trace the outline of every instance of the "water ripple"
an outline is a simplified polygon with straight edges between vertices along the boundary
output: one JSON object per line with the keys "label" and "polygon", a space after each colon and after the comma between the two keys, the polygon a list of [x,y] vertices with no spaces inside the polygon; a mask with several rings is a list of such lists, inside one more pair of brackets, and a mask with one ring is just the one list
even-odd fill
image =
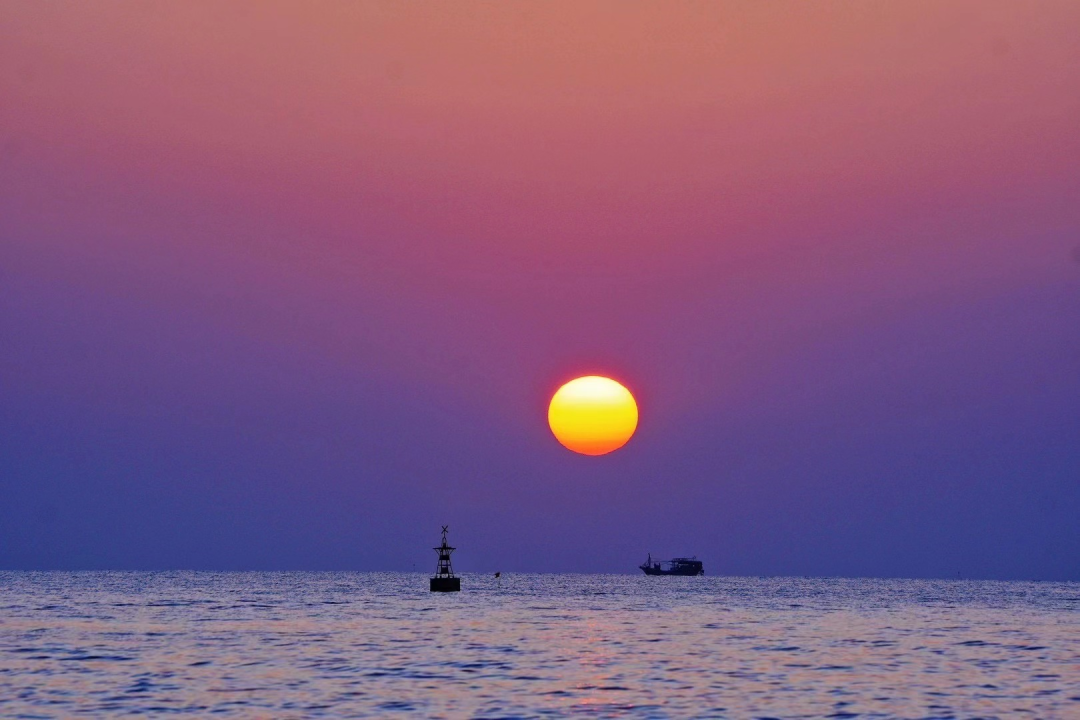
{"label": "water ripple", "polygon": [[931,717],[1080,716],[1076,669],[1080,660],[1080,594],[1077,584],[543,575],[465,576],[461,595],[431,595],[424,575],[332,573],[0,573],[0,716],[41,718],[165,714],[243,717],[550,717]]}

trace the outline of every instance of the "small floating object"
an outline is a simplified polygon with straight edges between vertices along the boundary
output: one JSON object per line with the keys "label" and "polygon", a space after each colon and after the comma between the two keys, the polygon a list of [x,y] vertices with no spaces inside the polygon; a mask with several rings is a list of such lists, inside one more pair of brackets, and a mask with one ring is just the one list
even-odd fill
{"label": "small floating object", "polygon": [[442,541],[439,547],[434,548],[439,557],[436,573],[430,580],[430,592],[453,592],[460,591],[460,579],[454,575],[450,559],[450,555],[456,548],[449,546],[447,542],[448,526],[442,526]]}
{"label": "small floating object", "polygon": [[494,575],[495,578],[497,579],[501,577],[501,571],[497,571]]}

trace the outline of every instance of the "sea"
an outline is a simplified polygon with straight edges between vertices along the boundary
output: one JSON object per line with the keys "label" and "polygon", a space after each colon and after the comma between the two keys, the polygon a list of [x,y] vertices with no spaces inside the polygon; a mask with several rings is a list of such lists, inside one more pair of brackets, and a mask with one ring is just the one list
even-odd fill
{"label": "sea", "polygon": [[3,572],[0,576],[0,718],[75,718],[182,715],[249,718],[390,717],[495,718],[588,717],[609,718],[1080,718],[1080,583],[542,574],[462,575],[462,593],[430,594],[427,575],[411,573]]}

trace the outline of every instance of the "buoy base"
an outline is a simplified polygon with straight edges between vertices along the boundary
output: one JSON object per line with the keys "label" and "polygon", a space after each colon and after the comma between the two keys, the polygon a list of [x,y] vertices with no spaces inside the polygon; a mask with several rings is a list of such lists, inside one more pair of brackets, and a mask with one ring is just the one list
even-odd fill
{"label": "buoy base", "polygon": [[432,577],[430,580],[430,591],[435,592],[453,592],[460,591],[460,578],[456,577]]}

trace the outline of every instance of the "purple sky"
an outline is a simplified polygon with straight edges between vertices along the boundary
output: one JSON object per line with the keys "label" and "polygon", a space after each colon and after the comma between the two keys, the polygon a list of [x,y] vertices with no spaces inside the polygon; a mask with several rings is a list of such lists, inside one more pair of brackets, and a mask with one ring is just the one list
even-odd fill
{"label": "purple sky", "polygon": [[[5,3],[0,37],[0,568],[432,569],[439,525],[450,523],[458,570],[633,572],[647,553],[699,555],[708,573],[1080,579],[1080,6],[1074,3],[912,2],[882,3],[559,4],[529,7],[326,3]],[[546,402],[562,381],[593,372],[615,376],[635,393],[642,411],[638,433],[623,450],[596,459],[568,453],[546,428]]]}

